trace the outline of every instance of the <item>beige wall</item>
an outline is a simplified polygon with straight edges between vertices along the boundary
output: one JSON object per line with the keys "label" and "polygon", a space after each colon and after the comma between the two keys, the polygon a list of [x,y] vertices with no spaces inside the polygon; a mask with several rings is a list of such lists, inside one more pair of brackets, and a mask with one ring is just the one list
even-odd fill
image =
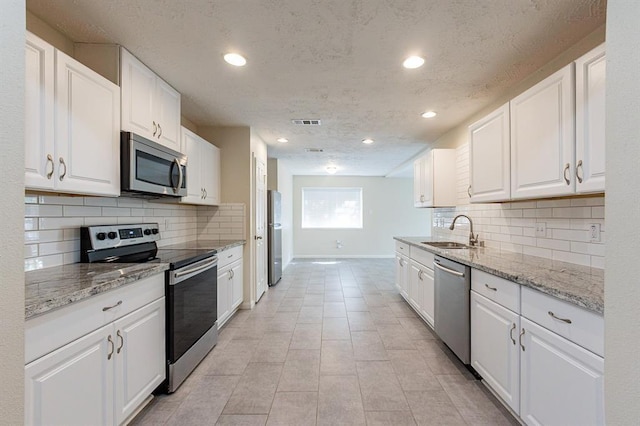
{"label": "beige wall", "polygon": [[[393,236],[430,236],[431,209],[413,208],[413,180],[404,178],[320,176],[293,176],[293,197],[294,257],[393,257],[395,248]],[[306,187],[361,187],[363,191],[363,229],[301,229],[302,207],[301,191]],[[337,248],[336,240],[341,240],[343,248]]]}
{"label": "beige wall", "polygon": [[640,213],[640,185],[637,175],[640,153],[640,84],[638,78],[640,67],[640,51],[637,44],[640,39],[640,2],[628,0],[609,0],[607,11],[607,138],[606,157],[607,181],[606,208],[608,238],[606,243],[605,302],[605,404],[607,425],[637,425],[640,418],[640,370],[639,366],[640,330],[640,228],[637,224]]}
{"label": "beige wall", "polygon": [[21,259],[22,254],[20,249],[23,245],[24,183],[24,89],[25,2],[21,0],[3,0],[0,18],[0,77],[0,100],[0,138],[2,149],[0,157],[0,169],[3,173],[2,208],[0,208],[0,232],[2,244],[0,244],[0,279],[2,294],[0,298],[0,352],[2,359],[0,366],[0,376],[3,382],[3,390],[0,399],[0,424],[23,424],[24,368],[24,276]]}

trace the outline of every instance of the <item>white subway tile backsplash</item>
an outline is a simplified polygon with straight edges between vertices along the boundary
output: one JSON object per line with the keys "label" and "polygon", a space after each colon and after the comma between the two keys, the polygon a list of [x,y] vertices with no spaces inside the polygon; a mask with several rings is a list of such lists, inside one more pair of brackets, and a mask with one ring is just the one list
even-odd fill
{"label": "white subway tile backsplash", "polygon": [[591,207],[567,207],[565,208],[553,208],[553,217],[562,218],[591,218]]}
{"label": "white subway tile backsplash", "polygon": [[554,250],[566,251],[570,251],[571,245],[569,241],[556,240],[552,239],[542,238],[537,238],[536,241],[538,247],[546,248]]}
{"label": "white subway tile backsplash", "polygon": [[555,260],[577,264],[585,266],[591,266],[591,256],[587,255],[565,251],[559,251],[553,250],[553,260]]}
{"label": "white subway tile backsplash", "polygon": [[25,259],[25,271],[28,271],[50,267],[59,266],[64,264],[64,258],[63,254],[58,254],[54,255],[46,256],[41,256],[30,258]]}
{"label": "white subway tile backsplash", "polygon": [[523,246],[523,254],[551,259],[552,259],[552,254],[553,254],[551,249],[548,249],[539,247],[527,246]]}
{"label": "white subway tile backsplash", "polygon": [[68,196],[39,195],[38,204],[70,205],[84,205],[84,197]]}
{"label": "white subway tile backsplash", "polygon": [[102,210],[102,215],[105,216],[111,216],[115,217],[122,216],[131,216],[131,209],[129,208],[111,207],[103,207]]}
{"label": "white subway tile backsplash", "polygon": [[75,217],[96,216],[102,216],[102,207],[80,206],[63,206],[63,215],[69,217]]}
{"label": "white subway tile backsplash", "polygon": [[588,241],[589,237],[586,230],[581,230],[559,229],[554,229],[552,234],[553,238],[558,240],[579,241],[577,242],[584,241]]}
{"label": "white subway tile backsplash", "polygon": [[63,239],[63,230],[43,230],[41,231],[25,231],[25,243],[28,244],[42,243],[55,241],[59,241]]}
{"label": "white subway tile backsplash", "polygon": [[605,265],[605,259],[604,257],[596,256],[591,256],[591,267],[594,268],[604,269]]}
{"label": "white subway tile backsplash", "polygon": [[25,218],[25,231],[37,230],[38,228],[38,218]]}
{"label": "white subway tile backsplash", "polygon": [[80,217],[52,217],[50,218],[39,218],[39,229],[43,230],[52,229],[56,229],[75,228],[80,227],[84,225],[84,218]]}
{"label": "white subway tile backsplash", "polygon": [[111,207],[116,207],[118,198],[96,197],[86,197],[84,203],[85,206]]}
{"label": "white subway tile backsplash", "polygon": [[67,253],[80,250],[80,240],[70,240],[68,241],[64,241],[47,243],[43,243],[39,245],[39,250],[41,255],[49,255],[61,253]]}
{"label": "white subway tile backsplash", "polygon": [[25,258],[29,258],[38,256],[38,244],[28,244],[24,246],[24,256]]}
{"label": "white subway tile backsplash", "polygon": [[62,206],[50,205],[26,204],[25,207],[25,217],[57,217],[62,216]]}
{"label": "white subway tile backsplash", "polygon": [[597,207],[592,207],[591,210],[591,217],[594,218],[604,219],[605,215],[604,217],[605,213],[604,206],[601,206]]}

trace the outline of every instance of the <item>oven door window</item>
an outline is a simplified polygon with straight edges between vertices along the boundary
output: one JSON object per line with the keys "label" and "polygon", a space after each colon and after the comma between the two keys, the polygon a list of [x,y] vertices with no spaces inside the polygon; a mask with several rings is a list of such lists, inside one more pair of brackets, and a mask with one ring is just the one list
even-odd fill
{"label": "oven door window", "polygon": [[216,266],[177,284],[168,286],[168,310],[169,314],[168,323],[168,349],[169,361],[174,362],[178,359],[201,337],[214,325],[217,319],[217,266]]}
{"label": "oven door window", "polygon": [[[172,161],[156,156],[144,151],[135,150],[136,159],[136,180],[146,182],[155,185],[168,188],[175,187],[179,181],[179,171],[176,163]],[[186,166],[181,165],[183,176],[186,177]],[[183,177],[182,188],[186,188],[186,178]]]}

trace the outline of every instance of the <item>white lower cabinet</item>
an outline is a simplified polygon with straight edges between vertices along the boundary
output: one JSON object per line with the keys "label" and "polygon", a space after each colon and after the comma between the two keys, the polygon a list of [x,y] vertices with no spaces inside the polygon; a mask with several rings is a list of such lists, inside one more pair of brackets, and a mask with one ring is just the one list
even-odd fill
{"label": "white lower cabinet", "polygon": [[409,263],[408,258],[396,252],[396,277],[395,284],[402,297],[408,300],[409,276]]}
{"label": "white lower cabinet", "polygon": [[410,261],[409,280],[409,302],[419,315],[432,327],[434,327],[434,274],[432,269],[411,259]]}
{"label": "white lower cabinet", "polygon": [[221,328],[226,322],[236,311],[243,302],[243,270],[242,247],[240,246],[219,253],[218,256],[219,261],[218,266],[217,287],[218,285],[217,298],[217,306],[218,328]]}
{"label": "white lower cabinet", "polygon": [[[113,290],[109,305],[114,307],[104,310],[107,294],[96,296],[99,302],[83,301],[77,311],[71,306],[26,322],[27,332],[25,342],[28,354],[41,350],[43,341],[57,348],[30,362],[25,367],[25,425],[120,425],[126,421],[164,380],[166,376],[165,321],[165,299],[160,292],[164,292],[164,278],[161,273],[153,282],[147,279],[143,289],[136,290],[126,289]],[[77,324],[85,321],[91,323],[97,318],[102,318],[103,325],[59,347],[56,341],[61,324]],[[144,294],[142,290],[153,289],[153,295]],[[87,311],[101,313],[94,316],[86,316]],[[122,308],[137,304],[130,312]],[[149,303],[148,298],[156,299]]]}

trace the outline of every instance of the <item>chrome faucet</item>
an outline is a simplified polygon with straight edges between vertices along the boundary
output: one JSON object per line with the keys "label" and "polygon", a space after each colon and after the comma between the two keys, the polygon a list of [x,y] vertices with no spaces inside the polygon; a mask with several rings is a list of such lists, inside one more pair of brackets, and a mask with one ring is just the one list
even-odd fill
{"label": "chrome faucet", "polygon": [[475,246],[479,242],[478,238],[478,234],[474,235],[473,230],[473,224],[471,218],[466,215],[461,214],[457,216],[453,219],[452,223],[449,228],[450,230],[454,230],[455,224],[457,219],[461,217],[465,217],[469,222],[470,226],[469,245],[471,246]]}

